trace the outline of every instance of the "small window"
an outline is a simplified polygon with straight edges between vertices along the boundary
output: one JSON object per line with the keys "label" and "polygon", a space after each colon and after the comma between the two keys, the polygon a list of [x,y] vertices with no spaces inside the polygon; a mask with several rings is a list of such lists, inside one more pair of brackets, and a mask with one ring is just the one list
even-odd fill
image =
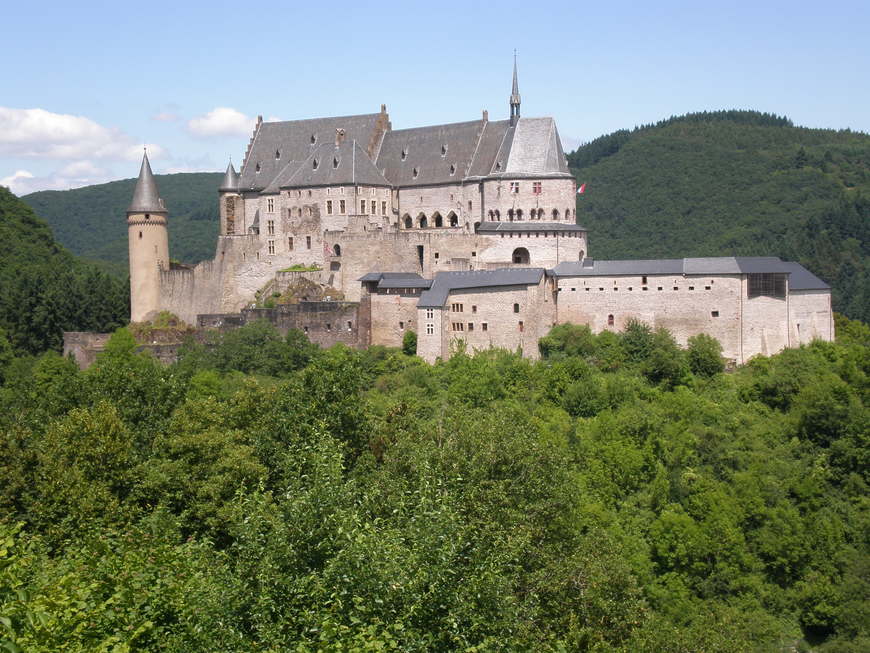
{"label": "small window", "polygon": [[674,291],[678,291],[679,290],[678,286],[674,286],[673,289]]}
{"label": "small window", "polygon": [[314,158],[313,161],[312,165],[314,170],[318,170],[317,169],[319,165],[319,162],[317,158]]}
{"label": "small window", "polygon": [[441,155],[442,157],[446,156],[447,150],[447,144],[442,144],[441,149]]}
{"label": "small window", "polygon": [[275,159],[278,160],[281,158],[280,150],[276,150],[275,153]]}
{"label": "small window", "polygon": [[339,165],[340,161],[338,157],[336,155],[333,160],[333,166],[335,170]]}
{"label": "small window", "polygon": [[404,161],[406,160],[408,153],[408,152],[407,148],[404,148],[401,153],[401,160]]}
{"label": "small window", "polygon": [[413,178],[417,178],[419,173],[419,169],[416,167],[414,167],[412,173]]}
{"label": "small window", "polygon": [[267,223],[267,234],[270,235],[274,235],[275,231],[275,224],[274,220],[268,220]]}
{"label": "small window", "polygon": [[524,323],[521,319],[518,323],[518,330],[519,332],[523,332],[524,330]]}
{"label": "small window", "polygon": [[352,321],[347,321],[347,331],[352,331]]}
{"label": "small window", "polygon": [[576,291],[576,287],[572,287],[571,290],[573,292],[575,292]]}
{"label": "small window", "polygon": [[451,164],[450,167],[450,175],[452,176],[454,175],[456,171],[456,167],[455,164]]}
{"label": "small window", "polygon": [[382,217],[387,215],[387,202],[382,200],[381,205],[381,213]]}
{"label": "small window", "polygon": [[476,257],[476,251],[472,251],[471,254],[472,257]]}
{"label": "small window", "polygon": [[540,182],[533,182],[533,194],[536,195],[540,195],[542,192],[542,183]]}
{"label": "small window", "polygon": [[274,212],[274,199],[272,198],[268,198],[267,201],[267,211],[270,212]]}
{"label": "small window", "polygon": [[429,308],[431,309],[426,309],[426,318],[430,320],[434,318],[434,309]]}
{"label": "small window", "polygon": [[520,306],[518,303],[514,303],[513,308],[513,312],[515,313],[519,313],[520,311]]}
{"label": "small window", "polygon": [[518,194],[519,192],[519,186],[520,186],[519,182],[510,182],[510,192],[513,194]]}
{"label": "small window", "polygon": [[471,310],[472,308],[472,314],[476,314],[477,312],[477,307],[476,305],[472,305]]}
{"label": "small window", "polygon": [[326,209],[327,215],[332,215],[333,211],[333,202],[329,199],[326,203]]}
{"label": "small window", "polygon": [[434,325],[430,323],[426,325],[426,334],[429,335],[433,335],[434,333]]}
{"label": "small window", "polygon": [[614,316],[613,314],[609,314],[607,320],[608,327],[609,326],[613,326],[614,324]]}
{"label": "small window", "polygon": [[663,287],[657,287],[657,291],[662,291],[663,289]]}
{"label": "small window", "polygon": [[271,256],[275,254],[275,241],[273,240],[268,240],[268,252]]}
{"label": "small window", "polygon": [[469,322],[468,325],[468,331],[470,332],[474,330],[474,323]]}
{"label": "small window", "polygon": [[139,239],[142,239],[143,236],[143,232],[141,231],[139,231],[139,236],[138,234]]}
{"label": "small window", "polygon": [[484,322],[482,323],[481,324],[481,330],[485,332],[486,331],[488,331],[488,323]]}
{"label": "small window", "polygon": [[694,290],[694,286],[690,286],[689,285],[688,290],[692,291]]}
{"label": "small window", "polygon": [[452,303],[451,308],[452,312],[463,312],[463,304],[461,303]]}
{"label": "small window", "polygon": [[346,201],[343,199],[339,201],[339,213],[343,215],[344,214],[346,213]]}
{"label": "small window", "polygon": [[717,310],[713,310],[715,311],[711,311],[711,317],[716,318],[720,317],[719,316],[719,311]]}
{"label": "small window", "polygon": [[315,144],[317,140],[317,136],[316,134],[312,134],[310,138],[310,142],[313,146]]}
{"label": "small window", "polygon": [[366,201],[361,199],[360,204],[360,213],[365,215],[366,211]]}
{"label": "small window", "polygon": [[626,289],[630,292],[633,291],[633,287],[629,287]]}
{"label": "small window", "polygon": [[404,321],[400,321],[399,324],[399,329],[404,331],[405,325]]}
{"label": "small window", "polygon": [[642,276],[642,285],[647,285],[647,276]]}
{"label": "small window", "polygon": [[255,167],[255,173],[259,173],[261,170],[261,166],[259,162],[258,162]]}
{"label": "small window", "polygon": [[294,238],[292,237],[288,237],[288,248],[291,252],[294,248]]}
{"label": "small window", "polygon": [[326,325],[326,329],[328,332],[331,331],[331,323],[327,323]]}
{"label": "small window", "polygon": [[370,205],[370,211],[371,215],[377,215],[377,209],[376,202],[375,200],[371,200]]}
{"label": "small window", "polygon": [[434,257],[436,260],[439,259],[439,254],[440,253],[436,252],[434,253]]}
{"label": "small window", "polygon": [[311,236],[306,236],[306,248],[310,250],[311,248]]}
{"label": "small window", "polygon": [[309,330],[309,327],[307,326],[303,326],[303,332],[306,334],[308,334]]}
{"label": "small window", "polygon": [[708,285],[704,287],[704,289],[709,291],[710,289],[711,291],[711,286]]}

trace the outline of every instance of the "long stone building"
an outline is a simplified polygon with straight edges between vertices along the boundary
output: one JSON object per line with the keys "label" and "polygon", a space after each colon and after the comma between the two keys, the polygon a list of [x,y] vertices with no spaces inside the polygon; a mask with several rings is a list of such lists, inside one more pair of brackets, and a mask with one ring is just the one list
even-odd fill
{"label": "long stone building", "polygon": [[[504,347],[537,357],[537,341],[557,323],[588,324],[594,331],[622,329],[631,318],[670,329],[681,343],[696,333],[708,333],[721,341],[725,357],[740,362],[818,338],[833,339],[830,287],[797,264],[773,258],[723,258],[623,261],[603,261],[590,259],[587,231],[576,223],[576,181],[570,173],[553,118],[522,118],[515,62],[508,120],[489,121],[487,110],[475,121],[393,131],[385,105],[374,114],[280,122],[257,122],[238,173],[230,163],[219,189],[220,230],[214,259],[192,267],[169,265],[168,210],[161,200],[146,154],[128,214],[132,321],[143,321],[164,310],[202,327],[228,327],[260,315],[286,328],[303,328],[315,342],[398,345],[406,330],[417,331],[420,356],[430,361],[449,356],[459,340],[468,348]],[[264,311],[253,307],[254,298],[300,276],[325,291],[315,304]]]}

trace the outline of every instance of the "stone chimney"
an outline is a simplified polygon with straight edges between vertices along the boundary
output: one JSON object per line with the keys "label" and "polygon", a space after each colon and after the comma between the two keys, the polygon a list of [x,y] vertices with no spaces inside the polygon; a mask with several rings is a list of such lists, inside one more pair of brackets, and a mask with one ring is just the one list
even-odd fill
{"label": "stone chimney", "polygon": [[482,112],[482,119],[484,122],[488,122],[488,110],[484,109]]}
{"label": "stone chimney", "polygon": [[335,133],[335,148],[339,147],[341,143],[345,140],[346,133],[344,128],[336,128]]}

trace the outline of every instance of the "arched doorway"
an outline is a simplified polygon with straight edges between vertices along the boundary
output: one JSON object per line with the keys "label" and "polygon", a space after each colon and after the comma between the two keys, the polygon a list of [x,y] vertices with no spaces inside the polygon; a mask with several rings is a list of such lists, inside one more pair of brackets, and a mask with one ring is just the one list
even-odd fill
{"label": "arched doorway", "polygon": [[333,255],[336,256],[341,256],[341,247],[340,245],[336,243],[333,247]]}
{"label": "arched doorway", "polygon": [[530,263],[530,255],[528,250],[523,247],[514,249],[512,256],[512,262],[515,264],[524,264],[526,265]]}

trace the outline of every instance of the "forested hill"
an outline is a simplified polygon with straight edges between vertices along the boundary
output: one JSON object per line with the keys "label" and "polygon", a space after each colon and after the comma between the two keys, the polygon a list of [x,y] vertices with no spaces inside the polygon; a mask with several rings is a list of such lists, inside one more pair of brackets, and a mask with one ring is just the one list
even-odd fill
{"label": "forested hill", "polygon": [[860,133],[795,127],[788,118],[748,111],[723,111],[674,117],[652,125],[615,132],[583,145],[567,157],[579,183],[587,183],[586,193],[578,197],[577,221],[589,229],[591,255],[597,258],[630,258],[741,255],[773,255],[799,261],[834,287],[834,308],[853,318],[870,321],[870,280],[867,267],[870,224],[870,136]]}
{"label": "forested hill", "polygon": [[37,353],[50,349],[59,349],[62,343],[62,330],[114,330],[129,320],[128,286],[126,282],[109,276],[92,265],[81,262],[54,241],[50,229],[27,205],[4,187],[0,186],[0,337],[0,357],[4,341],[9,341],[16,353]]}
{"label": "forested hill", "polygon": [[[117,271],[126,272],[128,256],[127,232],[125,218],[135,185],[135,179],[127,179],[65,191],[41,191],[27,195],[22,198],[48,222],[59,242],[79,256],[112,264]],[[218,231],[218,198],[217,191],[222,175],[218,173],[181,173],[169,175],[156,175],[159,191],[169,211],[170,255],[175,259],[190,263],[195,263],[213,257]]]}

